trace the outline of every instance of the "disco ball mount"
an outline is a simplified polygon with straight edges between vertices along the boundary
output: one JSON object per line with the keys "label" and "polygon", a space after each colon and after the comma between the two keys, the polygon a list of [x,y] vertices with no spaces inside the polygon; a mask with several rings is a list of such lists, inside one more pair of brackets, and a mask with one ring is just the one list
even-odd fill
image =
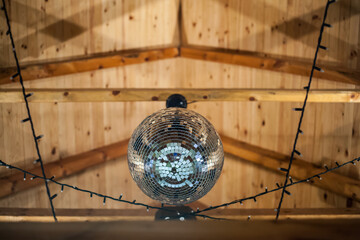
{"label": "disco ball mount", "polygon": [[187,102],[186,98],[182,95],[178,94],[174,94],[169,96],[166,102],[166,107],[169,108],[174,107],[183,108],[187,108]]}

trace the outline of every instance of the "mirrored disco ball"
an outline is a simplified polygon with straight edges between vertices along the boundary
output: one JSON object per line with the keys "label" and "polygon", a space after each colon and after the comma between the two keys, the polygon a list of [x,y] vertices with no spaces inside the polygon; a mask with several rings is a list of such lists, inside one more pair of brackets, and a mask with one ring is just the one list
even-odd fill
{"label": "mirrored disco ball", "polygon": [[161,110],[147,117],[135,130],[130,140],[128,150],[128,162],[130,171],[133,178],[142,191],[150,197],[163,203],[174,205],[180,205],[189,203],[199,199],[209,192],[216,182],[220,175],[223,166],[224,158],[223,148],[221,140],[214,128],[209,121],[199,114],[187,109],[174,107]]}

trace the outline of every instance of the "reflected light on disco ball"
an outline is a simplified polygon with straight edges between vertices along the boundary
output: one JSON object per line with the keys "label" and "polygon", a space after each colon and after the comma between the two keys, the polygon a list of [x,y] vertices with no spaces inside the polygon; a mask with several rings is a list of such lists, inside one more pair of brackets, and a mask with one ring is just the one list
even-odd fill
{"label": "reflected light on disco ball", "polygon": [[179,107],[169,107],[169,108],[161,110],[147,117],[135,130],[130,140],[128,150],[128,162],[130,171],[134,180],[143,192],[148,196],[163,203],[173,205],[183,205],[198,200],[210,191],[219,177],[223,166],[224,158],[223,146],[219,136],[209,121],[199,114],[193,111]]}

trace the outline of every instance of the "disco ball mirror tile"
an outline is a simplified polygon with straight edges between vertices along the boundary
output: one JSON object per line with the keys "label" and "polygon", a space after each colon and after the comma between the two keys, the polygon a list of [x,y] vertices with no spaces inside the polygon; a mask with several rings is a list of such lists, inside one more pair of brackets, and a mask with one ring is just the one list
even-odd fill
{"label": "disco ball mirror tile", "polygon": [[135,130],[130,140],[128,150],[128,162],[130,171],[134,180],[143,192],[150,197],[163,203],[174,205],[180,205],[189,203],[199,199],[209,192],[216,182],[220,175],[223,166],[224,158],[223,148],[221,140],[211,123],[201,115],[191,110],[180,108],[168,108],[159,111],[147,117]]}

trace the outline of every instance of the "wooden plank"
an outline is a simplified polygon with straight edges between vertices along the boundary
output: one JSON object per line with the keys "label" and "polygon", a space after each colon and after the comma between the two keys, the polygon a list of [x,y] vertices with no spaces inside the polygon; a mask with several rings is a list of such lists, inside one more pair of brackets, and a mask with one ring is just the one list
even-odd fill
{"label": "wooden plank", "polygon": [[[178,48],[171,47],[169,48],[148,50],[144,49],[121,51],[91,55],[87,57],[72,59],[74,58],[53,62],[38,63],[34,64],[21,66],[22,75],[24,81],[34,80],[38,79],[65,75],[90,71],[107,68],[136,64],[177,57],[179,54]],[[0,69],[0,85],[18,81],[18,79],[9,79],[16,71],[16,67],[11,67],[9,68],[4,68]]]}
{"label": "wooden plank", "polygon": [[[117,89],[101,89],[27,89],[27,92],[35,93],[32,97],[28,98],[29,102],[37,103],[46,102],[121,102],[144,101],[165,101],[171,95],[176,93],[185,96],[188,101],[262,101],[269,102],[304,102],[305,91],[296,89],[205,89]],[[360,89],[343,90],[339,89],[333,90],[316,89],[318,90],[311,90],[309,95],[308,102],[325,103],[335,103],[360,102]],[[23,97],[20,89],[0,89],[0,103],[18,103],[23,102]]]}
{"label": "wooden plank", "polygon": [[[149,212],[143,209],[69,209],[57,208],[56,211],[58,217],[63,220],[67,219],[71,221],[84,221],[86,220],[95,221],[127,219],[132,219],[153,220],[156,212],[156,210],[150,210]],[[299,208],[283,208],[281,216],[282,219],[301,219],[305,218],[312,219],[322,219],[343,218],[360,219],[360,209],[352,208],[309,208],[303,209]],[[51,210],[46,208],[0,208],[0,221],[11,218],[21,221],[33,221],[36,219],[43,221],[53,221]],[[274,217],[274,209],[248,209],[227,208],[223,209],[218,209],[210,211],[206,214],[216,217],[224,217],[234,219],[241,219],[245,220],[250,214],[253,220],[259,220],[270,219]]]}
{"label": "wooden plank", "polygon": [[[128,139],[123,141],[112,144],[83,153],[68,157],[54,162],[48,163],[44,165],[46,175],[50,177],[54,175],[56,179],[59,179],[70,176],[85,170],[89,168],[113,159],[123,156],[127,154],[127,149]],[[32,188],[41,184],[43,184],[43,180],[39,179],[29,180],[31,176],[27,176],[27,180],[25,181],[22,179],[24,178],[23,173],[17,171],[14,175],[7,176],[0,178],[0,183],[1,187],[0,192],[0,198],[5,197],[18,192]],[[28,171],[32,172],[37,175],[41,175],[41,167],[37,167]]]}
{"label": "wooden plank", "polygon": [[[283,174],[285,173],[278,168],[287,168],[290,157],[273,151],[268,150],[243,142],[224,136],[221,137],[223,143],[224,151],[243,160],[248,161],[257,165],[277,172]],[[330,172],[322,176],[323,180],[311,180],[310,183],[316,186],[341,195],[350,198],[360,201],[360,180],[353,179],[339,174],[335,172]],[[290,175],[294,178],[300,180],[317,174],[325,170],[322,168],[300,159],[295,159],[292,164]]]}
{"label": "wooden plank", "polygon": [[[181,47],[181,57],[210,61],[221,63],[232,64],[266,70],[281,72],[305,76],[310,76],[312,64],[311,62],[287,57],[276,57],[254,52],[214,48],[192,47]],[[328,66],[319,64],[318,66],[322,68],[325,72],[314,71],[314,77],[339,82],[357,85],[360,85],[360,71],[350,69]]]}
{"label": "wooden plank", "polygon": [[65,222],[56,224],[50,223],[0,223],[0,237],[3,239],[37,239],[41,240],[46,239],[71,239],[71,238],[92,240],[95,239],[116,239],[120,236],[124,239],[169,239],[169,235],[173,239],[205,239],[209,240],[216,239],[297,239],[357,239],[359,235],[359,227],[360,220],[354,220],[336,219],[334,220],[312,220],[282,221],[277,224],[272,221],[255,221],[250,223],[245,221],[187,221],[183,222],[175,221],[154,221],[150,222],[138,221],[96,222]]}

